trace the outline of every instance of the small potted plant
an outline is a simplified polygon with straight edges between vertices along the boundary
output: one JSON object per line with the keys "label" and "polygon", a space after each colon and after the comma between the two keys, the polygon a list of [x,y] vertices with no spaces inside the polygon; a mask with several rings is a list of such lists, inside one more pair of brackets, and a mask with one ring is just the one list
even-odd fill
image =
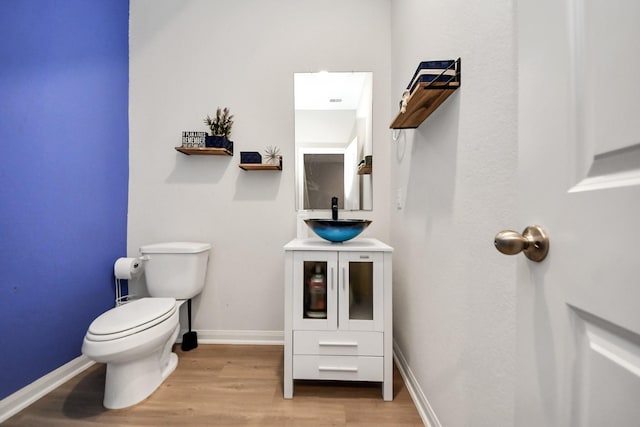
{"label": "small potted plant", "polygon": [[226,148],[231,151],[233,151],[233,142],[229,140],[233,123],[233,117],[235,116],[229,114],[229,109],[225,107],[223,110],[218,106],[215,117],[211,118],[208,114],[204,121],[210,130],[211,135],[206,137],[206,146],[211,147]]}

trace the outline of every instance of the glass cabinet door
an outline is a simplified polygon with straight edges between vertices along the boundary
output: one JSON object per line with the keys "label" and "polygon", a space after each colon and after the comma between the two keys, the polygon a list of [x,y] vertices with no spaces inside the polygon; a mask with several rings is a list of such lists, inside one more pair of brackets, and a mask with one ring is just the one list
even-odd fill
{"label": "glass cabinet door", "polygon": [[341,252],[339,256],[340,279],[339,308],[339,328],[351,330],[382,330],[382,287],[383,283],[382,272],[382,254],[378,253],[346,252]]}
{"label": "glass cabinet door", "polygon": [[337,256],[334,252],[305,251],[294,253],[293,306],[293,322],[295,328],[310,330],[335,330],[337,326],[337,296],[336,292]]}
{"label": "glass cabinet door", "polygon": [[349,264],[347,281],[349,285],[349,297],[348,316],[350,320],[373,320],[373,262],[351,261]]}

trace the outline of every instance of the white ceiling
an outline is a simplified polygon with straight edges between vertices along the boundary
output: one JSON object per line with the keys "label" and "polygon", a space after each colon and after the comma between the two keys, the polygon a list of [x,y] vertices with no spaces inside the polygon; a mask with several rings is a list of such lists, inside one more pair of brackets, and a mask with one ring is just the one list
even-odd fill
{"label": "white ceiling", "polygon": [[295,110],[354,110],[358,108],[363,89],[370,73],[366,72],[320,72],[316,73],[294,73],[295,100]]}

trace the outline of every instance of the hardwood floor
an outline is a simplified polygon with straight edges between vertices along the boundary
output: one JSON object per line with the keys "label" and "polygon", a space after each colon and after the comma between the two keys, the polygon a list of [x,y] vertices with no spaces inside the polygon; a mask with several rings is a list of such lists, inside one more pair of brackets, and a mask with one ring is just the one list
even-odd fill
{"label": "hardwood floor", "polygon": [[388,402],[382,401],[380,384],[365,383],[296,381],[293,400],[284,400],[282,394],[283,346],[205,345],[188,352],[181,352],[178,345],[174,350],[179,356],[178,368],[149,398],[135,406],[120,410],[107,410],[102,406],[105,365],[97,364],[69,381],[5,422],[4,426],[200,426],[322,426],[326,425],[381,426],[423,426],[422,421],[397,370],[394,367],[394,401]]}

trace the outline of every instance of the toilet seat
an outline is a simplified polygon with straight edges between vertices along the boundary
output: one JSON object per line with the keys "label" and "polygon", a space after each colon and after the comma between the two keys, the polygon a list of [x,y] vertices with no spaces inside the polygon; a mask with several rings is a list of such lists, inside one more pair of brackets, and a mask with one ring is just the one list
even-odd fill
{"label": "toilet seat", "polygon": [[176,310],[176,300],[173,298],[142,298],[112,309],[104,313],[94,320],[89,327],[86,338],[92,341],[109,341],[119,339],[142,331],[148,329],[161,323],[173,315]]}

